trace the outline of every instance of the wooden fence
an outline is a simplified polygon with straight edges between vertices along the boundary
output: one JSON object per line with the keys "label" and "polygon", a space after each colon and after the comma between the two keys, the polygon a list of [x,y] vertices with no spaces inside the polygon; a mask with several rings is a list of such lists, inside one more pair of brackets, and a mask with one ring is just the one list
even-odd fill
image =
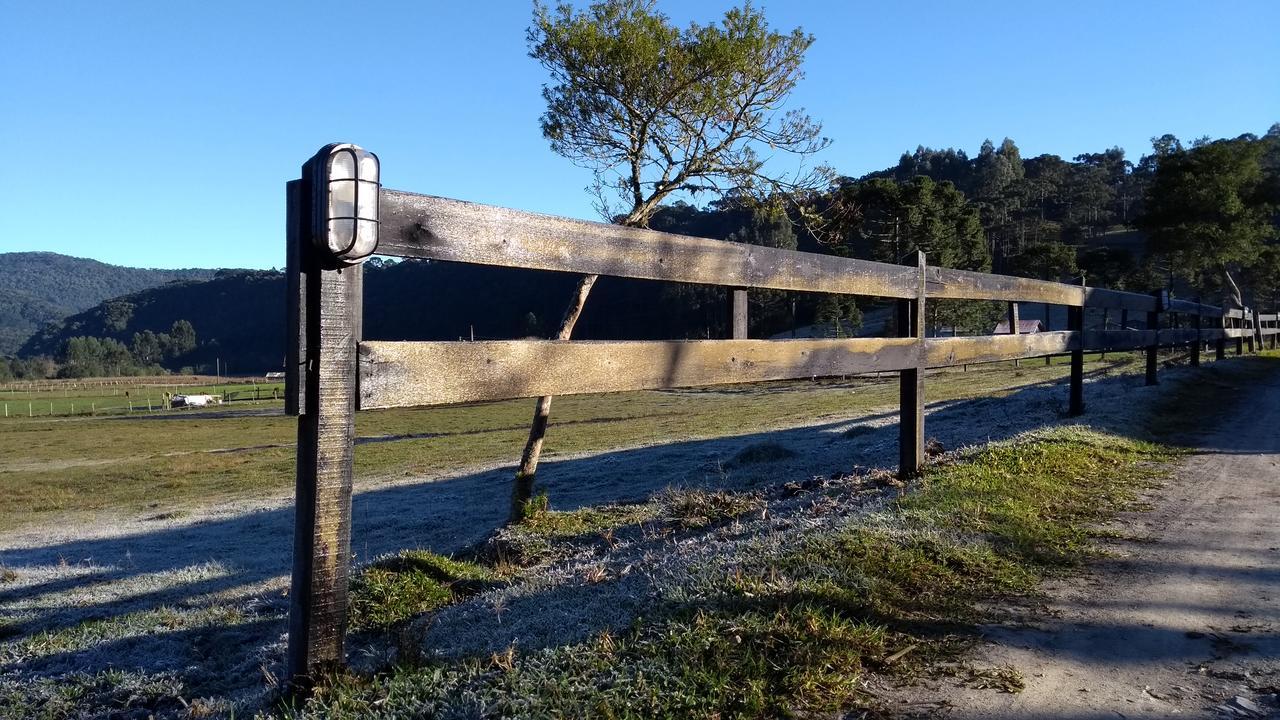
{"label": "wooden fence", "polygon": [[[1188,347],[1191,365],[1199,365],[1201,348],[1213,346],[1221,359],[1227,340],[1235,340],[1237,354],[1265,338],[1277,342],[1277,317],[1164,297],[930,266],[920,254],[914,267],[734,243],[543,215],[387,189],[379,190],[377,255],[722,286],[734,290],[734,339],[683,341],[560,341],[402,342],[361,340],[362,271],[359,264],[340,266],[315,245],[316,186],[313,178],[288,183],[288,255],[290,338],[286,393],[288,412],[298,415],[296,526],[287,677],[301,687],[321,669],[342,662],[347,603],[354,410],[558,395],[644,390],[896,371],[900,376],[900,473],[915,475],[923,465],[925,369],[1060,354],[1070,354],[1069,413],[1084,412],[1083,353],[1145,349],[1148,383],[1156,383],[1156,351],[1163,347]],[[746,339],[745,289],[770,289],[869,296],[896,299],[898,337],[876,338],[768,340]],[[1007,302],[1014,335],[925,338],[924,309],[928,302],[941,299]],[[1019,302],[1067,306],[1067,330],[1016,334]],[[1086,308],[1120,314],[1120,329],[1084,330]],[[1143,319],[1143,329],[1130,329],[1130,318]]]}

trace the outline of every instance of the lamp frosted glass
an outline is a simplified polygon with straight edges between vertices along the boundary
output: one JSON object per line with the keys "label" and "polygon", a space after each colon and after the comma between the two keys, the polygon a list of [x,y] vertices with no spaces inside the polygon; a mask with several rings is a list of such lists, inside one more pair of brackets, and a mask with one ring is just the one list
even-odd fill
{"label": "lamp frosted glass", "polygon": [[310,164],[314,195],[315,229],[314,245],[328,261],[339,266],[359,264],[376,251],[378,242],[378,206],[380,166],[377,156],[353,144],[336,144],[324,147],[313,159]]}

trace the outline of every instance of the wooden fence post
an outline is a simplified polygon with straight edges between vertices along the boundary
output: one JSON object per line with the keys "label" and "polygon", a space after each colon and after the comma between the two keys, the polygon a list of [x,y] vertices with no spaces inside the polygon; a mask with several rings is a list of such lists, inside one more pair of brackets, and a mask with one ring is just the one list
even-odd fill
{"label": "wooden fence post", "polygon": [[[1243,335],[1238,335],[1235,339],[1235,352],[1236,356],[1241,356],[1244,352],[1244,339]],[[1246,309],[1240,308],[1241,316],[1239,319],[1239,329],[1245,329],[1245,319]],[[1233,318],[1233,329],[1236,318]]]}
{"label": "wooden fence post", "polygon": [[[1019,324],[1020,320],[1019,315],[1019,307],[1017,302],[1008,302],[1007,317],[1011,335],[1016,335],[1020,334]],[[1020,359],[1014,358],[1014,368],[1020,367]]]}
{"label": "wooden fence post", "polygon": [[1146,362],[1145,385],[1150,386],[1158,385],[1157,368],[1157,355],[1159,344],[1160,311],[1156,310],[1147,314],[1147,329],[1154,332],[1152,344],[1146,347]]}
{"label": "wooden fence post", "polygon": [[[1192,317],[1193,326],[1196,332],[1196,337],[1191,345],[1190,366],[1195,367],[1200,367],[1200,357],[1202,345],[1201,332],[1202,326],[1201,309],[1198,307]],[[1197,297],[1195,301],[1198,306],[1201,304],[1201,298]]]}
{"label": "wooden fence post", "polygon": [[[1105,333],[1109,328],[1109,321],[1110,319],[1109,314],[1110,308],[1103,308],[1102,315],[1102,329]],[[1106,350],[1105,346],[1100,354],[1100,360],[1106,360]]]}
{"label": "wooden fence post", "polygon": [[303,210],[304,204],[302,179],[286,183],[286,203],[287,209],[286,232],[286,318],[288,335],[285,351],[285,414],[292,416],[300,415],[305,404],[306,385],[303,366],[306,350],[306,287],[307,273],[302,266],[302,246],[305,232]]}
{"label": "wooden fence post", "polygon": [[1072,417],[1082,415],[1084,411],[1083,386],[1084,326],[1084,308],[1080,306],[1068,306],[1067,310],[1068,330],[1076,333],[1070,356],[1070,373],[1069,406],[1068,414]]}
{"label": "wooden fence post", "polygon": [[[1044,306],[1045,318],[1043,331],[1047,332],[1051,332],[1050,315],[1052,306],[1046,303]],[[1046,355],[1044,358],[1044,363],[1046,367],[1050,366],[1052,363],[1052,355]]]}
{"label": "wooden fence post", "polygon": [[917,295],[915,299],[899,299],[897,305],[897,328],[899,337],[915,337],[918,342],[918,347],[916,367],[900,371],[900,417],[899,432],[900,460],[898,476],[905,479],[917,476],[923,467],[925,455],[924,444],[924,373],[926,270],[926,259],[924,253],[917,251],[917,264],[919,274]]}
{"label": "wooden fence post", "polygon": [[[1219,337],[1215,343],[1215,361],[1219,361],[1225,359],[1226,337]],[[1226,303],[1222,302],[1223,314],[1218,320],[1218,327],[1224,331],[1229,327],[1230,323],[1229,319],[1226,314]]]}
{"label": "wooden fence post", "polygon": [[301,301],[295,313],[291,307],[289,348],[299,350],[299,367],[293,371],[303,387],[291,387],[285,401],[300,397],[298,415],[294,555],[290,594],[289,639],[286,660],[286,685],[295,690],[306,690],[323,671],[343,664],[348,594],[357,351],[361,330],[362,271],[360,264],[333,269],[312,244],[312,215],[314,172],[309,161],[299,191],[288,192],[289,241],[298,243],[291,251],[289,288],[303,291],[289,302]]}
{"label": "wooden fence post", "polygon": [[736,339],[748,339],[748,294],[746,289],[734,289],[731,293],[731,338]]}

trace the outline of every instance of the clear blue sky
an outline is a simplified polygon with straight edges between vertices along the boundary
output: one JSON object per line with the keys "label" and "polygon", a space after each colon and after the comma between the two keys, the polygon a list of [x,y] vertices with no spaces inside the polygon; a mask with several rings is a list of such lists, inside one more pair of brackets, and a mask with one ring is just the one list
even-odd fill
{"label": "clear blue sky", "polygon": [[[283,265],[283,184],[318,147],[330,141],[354,141],[380,154],[386,186],[537,211],[595,219],[586,192],[589,174],[550,152],[537,127],[543,71],[525,53],[530,4],[523,0],[476,2],[46,2],[10,0],[0,20],[0,131],[10,150],[0,170],[0,251],[48,250],[128,265],[158,267],[267,267]],[[850,176],[893,165],[902,151],[922,145],[976,150],[984,138],[1013,137],[1026,157],[1050,152],[1069,157],[1119,144],[1136,161],[1153,135],[1171,132],[1185,138],[1261,133],[1280,117],[1280,1],[1134,2],[1075,0],[1064,2],[775,1],[763,5],[773,25],[786,30],[799,25],[817,36],[794,102],[822,121],[834,142],[822,159]],[[660,7],[680,23],[720,17],[730,0],[660,1]]]}

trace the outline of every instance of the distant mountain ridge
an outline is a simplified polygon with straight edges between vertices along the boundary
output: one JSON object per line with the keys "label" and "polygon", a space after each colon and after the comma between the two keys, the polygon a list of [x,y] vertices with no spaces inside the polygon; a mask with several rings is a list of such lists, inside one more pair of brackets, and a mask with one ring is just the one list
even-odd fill
{"label": "distant mountain ridge", "polygon": [[12,355],[42,326],[93,307],[111,298],[155,287],[177,280],[208,280],[217,272],[209,269],[148,269],[116,266],[94,260],[47,252],[14,252],[0,254],[0,355]]}
{"label": "distant mountain ridge", "polygon": [[[62,356],[71,337],[111,338],[131,346],[138,332],[166,333],[177,320],[187,320],[193,326],[198,347],[168,365],[211,372],[219,365],[229,374],[259,373],[282,368],[286,341],[285,312],[286,285],[283,271],[223,270],[209,280],[175,282],[110,299],[87,310],[45,326],[24,343],[18,353],[21,357]],[[416,340],[499,339],[550,335],[576,280],[574,275],[442,262],[410,261],[386,265],[374,261],[365,266],[363,332],[365,339]],[[704,289],[603,277],[574,335],[584,339],[623,339],[696,338],[721,336],[728,330],[728,293],[721,288]],[[801,306],[802,322],[811,322],[812,310]]]}
{"label": "distant mountain ridge", "polygon": [[208,279],[175,281],[111,298],[88,309],[44,326],[21,346],[17,355],[25,357],[62,355],[69,339],[75,337],[112,338],[130,346],[137,332],[167,333],[177,320],[186,320],[194,326],[198,348],[182,357],[180,364],[214,368],[216,360],[236,371],[277,369],[282,363],[284,340],[284,274],[278,271],[218,270]]}

